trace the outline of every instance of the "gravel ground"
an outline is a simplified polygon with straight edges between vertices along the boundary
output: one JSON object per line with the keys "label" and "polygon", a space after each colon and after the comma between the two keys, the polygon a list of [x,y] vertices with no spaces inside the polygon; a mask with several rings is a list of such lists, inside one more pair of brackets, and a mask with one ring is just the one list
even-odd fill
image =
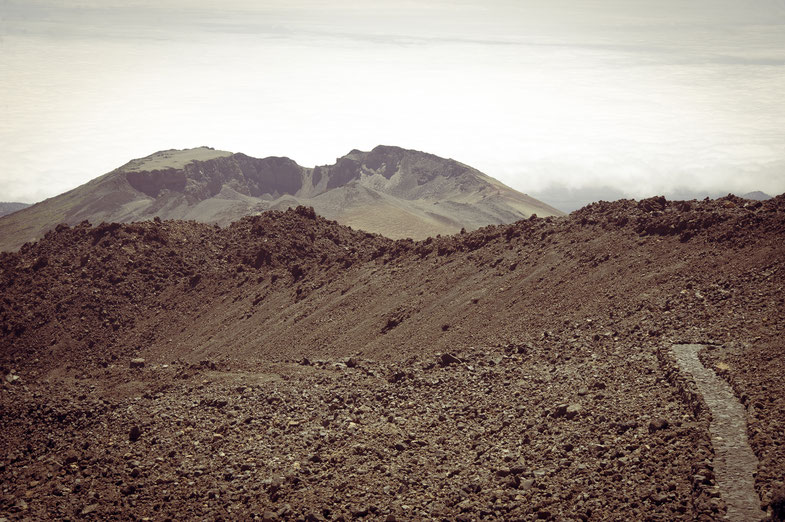
{"label": "gravel ground", "polygon": [[730,196],[717,201],[671,202],[660,199],[595,204],[563,218],[534,219],[421,242],[390,240],[325,221],[304,208],[244,219],[225,229],[189,222],[62,227],[16,254],[0,254],[0,369],[2,373],[0,456],[0,517],[14,519],[129,519],[406,520],[415,519],[714,520],[726,512],[713,477],[707,410],[690,382],[681,375],[667,352],[674,341],[713,344],[702,357],[731,382],[750,415],[750,443],[761,462],[756,484],[764,507],[772,512],[784,474],[781,390],[785,213],[785,197],[757,204]]}

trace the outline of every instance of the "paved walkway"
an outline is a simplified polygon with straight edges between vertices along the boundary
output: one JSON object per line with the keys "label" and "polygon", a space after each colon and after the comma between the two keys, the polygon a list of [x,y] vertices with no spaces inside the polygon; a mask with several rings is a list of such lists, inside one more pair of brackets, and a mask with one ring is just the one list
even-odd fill
{"label": "paved walkway", "polygon": [[671,348],[680,366],[681,370],[691,375],[710,410],[712,418],[710,426],[711,439],[715,454],[713,463],[715,476],[722,498],[727,503],[728,519],[732,521],[759,521],[766,515],[760,508],[760,501],[754,488],[754,476],[758,467],[758,461],[747,441],[746,410],[734,395],[733,391],[726,381],[716,375],[713,370],[707,368],[699,361],[698,352],[705,346],[697,344],[678,344]]}

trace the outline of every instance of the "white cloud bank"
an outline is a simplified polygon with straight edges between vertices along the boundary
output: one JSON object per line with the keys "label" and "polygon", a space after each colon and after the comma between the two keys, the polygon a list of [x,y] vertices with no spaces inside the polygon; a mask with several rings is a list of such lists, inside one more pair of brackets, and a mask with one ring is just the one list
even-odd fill
{"label": "white cloud bank", "polygon": [[785,11],[781,2],[757,2],[752,9],[737,2],[594,2],[589,9],[584,2],[445,2],[441,3],[341,2],[230,2],[219,9],[208,3],[164,1],[109,4],[85,0],[66,4],[42,1],[2,3],[0,45],[0,200],[34,201],[60,193],[129,161],[161,149],[207,145],[257,156],[286,155],[305,165],[325,164],[354,148],[367,149],[384,142],[455,158],[526,192],[547,191],[550,185],[574,188],[603,186],[632,197],[684,190],[785,192],[785,103]]}

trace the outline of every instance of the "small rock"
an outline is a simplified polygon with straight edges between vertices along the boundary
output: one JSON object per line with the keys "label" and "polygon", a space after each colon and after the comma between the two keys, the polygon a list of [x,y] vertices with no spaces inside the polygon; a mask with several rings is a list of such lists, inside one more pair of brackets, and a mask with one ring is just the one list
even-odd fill
{"label": "small rock", "polygon": [[279,490],[283,485],[283,479],[280,477],[274,477],[270,482],[270,484],[268,488],[269,492],[273,493]]}
{"label": "small rock", "polygon": [[279,519],[278,514],[274,512],[269,510],[266,510],[263,514],[262,518],[262,522],[274,522],[278,520]]}
{"label": "small rock", "polygon": [[293,510],[290,504],[286,503],[277,511],[278,516],[285,519],[291,518],[293,513]]}
{"label": "small rock", "polygon": [[454,355],[449,353],[445,353],[440,356],[439,360],[439,364],[444,367],[448,366],[451,364],[461,363],[462,361]]}
{"label": "small rock", "polygon": [[351,513],[353,518],[363,518],[369,515],[369,509],[367,508],[352,508]]}
{"label": "small rock", "polygon": [[568,419],[573,419],[581,412],[582,408],[580,404],[560,404],[553,410],[552,415],[555,419],[556,418],[564,417]]}
{"label": "small rock", "polygon": [[81,515],[87,515],[96,512],[100,506],[96,503],[87,506],[83,508],[82,512],[81,510]]}
{"label": "small rock", "polygon": [[769,505],[772,511],[772,520],[785,520],[785,487],[781,487],[773,492],[771,500]]}
{"label": "small rock", "polygon": [[650,433],[652,433],[659,430],[666,429],[669,425],[668,421],[662,418],[655,418],[650,421],[648,425],[648,429]]}
{"label": "small rock", "polygon": [[140,438],[141,434],[141,429],[138,425],[134,425],[130,430],[129,435],[129,439],[131,442],[135,442]]}
{"label": "small rock", "polygon": [[392,374],[387,378],[388,382],[392,384],[397,383],[403,380],[407,377],[406,373],[402,371],[397,371]]}
{"label": "small rock", "polygon": [[581,412],[582,408],[580,404],[570,404],[567,408],[565,413],[565,417],[568,419],[572,419],[574,418]]}
{"label": "small rock", "polygon": [[130,360],[130,368],[142,368],[145,366],[145,362],[146,362],[144,358],[134,358]]}

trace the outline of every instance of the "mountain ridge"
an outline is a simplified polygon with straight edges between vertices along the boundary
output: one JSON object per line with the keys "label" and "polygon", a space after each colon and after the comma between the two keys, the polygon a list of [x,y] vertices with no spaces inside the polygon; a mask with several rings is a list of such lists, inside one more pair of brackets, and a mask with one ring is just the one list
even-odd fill
{"label": "mountain ridge", "polygon": [[0,217],[16,212],[31,205],[27,203],[17,202],[0,202]]}
{"label": "mountain ridge", "polygon": [[509,223],[536,214],[543,216],[564,215],[561,211],[518,191],[465,164],[426,153],[393,146],[380,145],[367,152],[354,149],[333,164],[307,168],[286,157],[273,156],[261,158],[203,147],[191,149],[160,151],[143,158],[136,159],[75,189],[35,205],[14,219],[0,220],[0,250],[12,250],[31,240],[35,240],[59,223],[75,224],[85,220],[95,224],[102,222],[127,222],[151,219],[193,219],[197,221],[227,225],[245,215],[302,205],[314,207],[319,214],[347,225],[396,238],[410,237],[417,239],[495,224]]}

